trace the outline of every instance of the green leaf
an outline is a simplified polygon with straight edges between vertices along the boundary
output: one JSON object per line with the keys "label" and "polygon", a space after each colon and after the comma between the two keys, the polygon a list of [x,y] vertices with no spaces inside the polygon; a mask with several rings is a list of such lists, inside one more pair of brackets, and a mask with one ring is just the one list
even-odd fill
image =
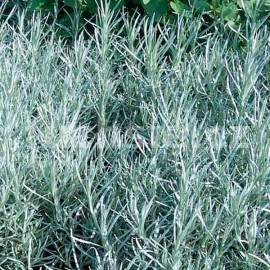
{"label": "green leaf", "polygon": [[76,3],[76,0],[65,0],[63,1],[65,5],[69,6],[74,8]]}
{"label": "green leaf", "polygon": [[43,6],[46,1],[44,0],[43,1],[37,0],[32,0],[28,2],[28,8],[30,11],[34,11],[39,9]]}
{"label": "green leaf", "polygon": [[95,0],[85,0],[84,2],[86,5],[86,11],[93,15],[97,13],[97,5]]}
{"label": "green leaf", "polygon": [[190,7],[187,5],[178,0],[177,0],[173,2],[171,0],[170,4],[171,8],[178,14],[179,14],[183,15],[182,14],[186,17],[192,17],[192,11],[191,7]]}
{"label": "green leaf", "polygon": [[232,22],[236,21],[236,20],[238,16],[238,12],[237,7],[234,3],[230,3],[226,5],[223,5],[221,8],[221,18],[225,20],[226,21],[234,21]]}
{"label": "green leaf", "polygon": [[212,10],[213,11],[217,13],[220,13],[220,8],[221,6],[220,1],[216,0],[212,0],[210,6],[210,7]]}
{"label": "green leaf", "polygon": [[[166,15],[169,9],[167,0],[141,0],[142,2],[142,4],[145,10],[149,16],[153,16],[154,15],[158,18],[159,18]],[[145,4],[146,3],[148,4]]]}
{"label": "green leaf", "polygon": [[209,10],[209,5],[206,0],[195,0],[193,3],[193,5],[194,9],[200,12],[207,10]]}
{"label": "green leaf", "polygon": [[56,0],[31,0],[28,2],[27,9],[33,12],[34,11],[53,11],[55,4],[56,4]]}

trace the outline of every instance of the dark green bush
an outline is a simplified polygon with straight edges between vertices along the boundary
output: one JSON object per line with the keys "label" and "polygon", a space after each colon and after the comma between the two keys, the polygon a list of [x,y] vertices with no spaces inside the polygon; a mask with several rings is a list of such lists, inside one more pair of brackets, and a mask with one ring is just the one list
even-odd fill
{"label": "dark green bush", "polygon": [[[110,0],[110,6],[112,9],[119,10],[124,7],[130,12],[136,10],[149,16],[155,16],[155,19],[165,18],[173,20],[177,14],[187,17],[203,16],[206,22],[211,22],[218,18],[224,27],[238,28],[240,26],[245,24],[247,20],[256,21],[266,19],[264,23],[270,26],[270,20],[268,15],[270,14],[270,0]],[[73,20],[75,15],[74,10],[80,17],[78,26],[82,26],[85,18],[88,19],[97,13],[97,7],[103,0],[17,0],[12,0],[8,2],[7,8],[12,8],[15,4],[22,8],[26,8],[29,14],[35,11],[39,11],[45,14],[51,13],[56,18],[59,25],[61,25],[61,35],[68,36],[73,36]]]}
{"label": "dark green bush", "polygon": [[[173,13],[185,13],[186,16],[193,16],[202,13],[207,13],[212,17],[218,16],[225,21],[228,21],[234,23],[240,23],[245,16],[254,19],[260,19],[267,15],[270,11],[270,0],[209,0],[135,0],[111,0],[111,8],[120,8],[124,6],[131,8],[141,7],[149,16],[156,14],[156,17],[167,16]],[[103,0],[88,0],[30,0],[22,1],[22,0],[18,2],[26,2],[29,9],[31,10],[52,11],[55,5],[60,5],[61,6],[65,5],[73,8],[77,7],[81,8],[84,12],[92,14],[96,13],[97,9],[97,4],[95,3]]]}

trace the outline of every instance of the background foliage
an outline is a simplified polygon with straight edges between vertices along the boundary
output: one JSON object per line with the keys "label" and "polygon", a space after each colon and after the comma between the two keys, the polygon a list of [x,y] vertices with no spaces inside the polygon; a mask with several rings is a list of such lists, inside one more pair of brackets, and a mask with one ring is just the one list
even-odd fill
{"label": "background foliage", "polygon": [[[215,19],[218,19],[224,27],[228,27],[236,29],[240,26],[245,25],[247,20],[251,21],[266,20],[264,21],[269,27],[270,23],[269,15],[270,11],[270,0],[184,0],[110,0],[110,8],[118,11],[124,7],[128,12],[133,13],[135,9],[142,14],[146,14],[151,17],[155,16],[156,20],[163,18],[174,20],[177,14],[190,18],[202,16],[206,23],[211,22]],[[101,0],[16,0],[9,1],[6,9],[8,13],[13,6],[17,5],[21,8],[27,8],[29,16],[36,11],[41,11],[44,15],[50,13],[53,17],[57,19],[58,24],[61,25],[61,35],[66,36],[73,36],[73,32],[75,15],[79,15],[77,26],[82,27],[85,19],[89,19],[96,15],[98,5],[105,1]]]}

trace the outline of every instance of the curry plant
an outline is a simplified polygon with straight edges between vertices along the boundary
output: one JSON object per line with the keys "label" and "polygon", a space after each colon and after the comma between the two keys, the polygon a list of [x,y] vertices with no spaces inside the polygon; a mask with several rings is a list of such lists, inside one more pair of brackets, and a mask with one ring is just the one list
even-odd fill
{"label": "curry plant", "polygon": [[[245,25],[246,32],[239,28],[229,33],[216,22],[202,30],[205,21],[203,17],[187,18],[183,13],[176,18],[176,24],[161,22],[135,14],[131,17],[124,12],[115,17],[108,4],[104,3],[98,9],[96,23],[91,22],[94,31],[85,38],[85,33],[77,33],[71,44],[58,35],[53,25],[39,13],[28,19],[27,13],[14,10],[8,15],[17,17],[17,25],[12,24],[9,18],[1,20],[0,27],[0,269],[77,269],[255,269],[268,269],[270,265],[269,217],[270,144],[269,127],[270,57],[269,30],[266,26],[251,20]],[[232,46],[241,42],[246,42],[244,47]]]}

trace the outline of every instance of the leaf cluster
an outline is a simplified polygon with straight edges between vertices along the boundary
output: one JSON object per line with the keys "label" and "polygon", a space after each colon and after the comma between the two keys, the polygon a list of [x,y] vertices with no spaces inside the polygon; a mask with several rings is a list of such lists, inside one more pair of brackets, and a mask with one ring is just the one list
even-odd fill
{"label": "leaf cluster", "polygon": [[[258,21],[263,20],[268,25],[270,25],[270,18],[267,16],[270,12],[270,0],[110,0],[110,6],[111,10],[118,11],[123,8],[133,15],[135,9],[141,14],[145,14],[158,20],[162,18],[175,22],[177,15],[189,18],[193,18],[202,16],[207,24],[212,22],[218,19],[224,27],[228,27],[236,29],[240,26],[245,25],[247,21]],[[73,26],[74,17],[79,15],[78,24],[81,28],[86,18],[88,20],[98,13],[98,6],[104,2],[104,0],[17,0],[8,1],[10,7],[15,4],[27,9],[28,13],[32,13],[38,11],[44,14],[53,14],[57,21],[61,26],[61,36],[71,36],[75,34],[71,30]]]}

